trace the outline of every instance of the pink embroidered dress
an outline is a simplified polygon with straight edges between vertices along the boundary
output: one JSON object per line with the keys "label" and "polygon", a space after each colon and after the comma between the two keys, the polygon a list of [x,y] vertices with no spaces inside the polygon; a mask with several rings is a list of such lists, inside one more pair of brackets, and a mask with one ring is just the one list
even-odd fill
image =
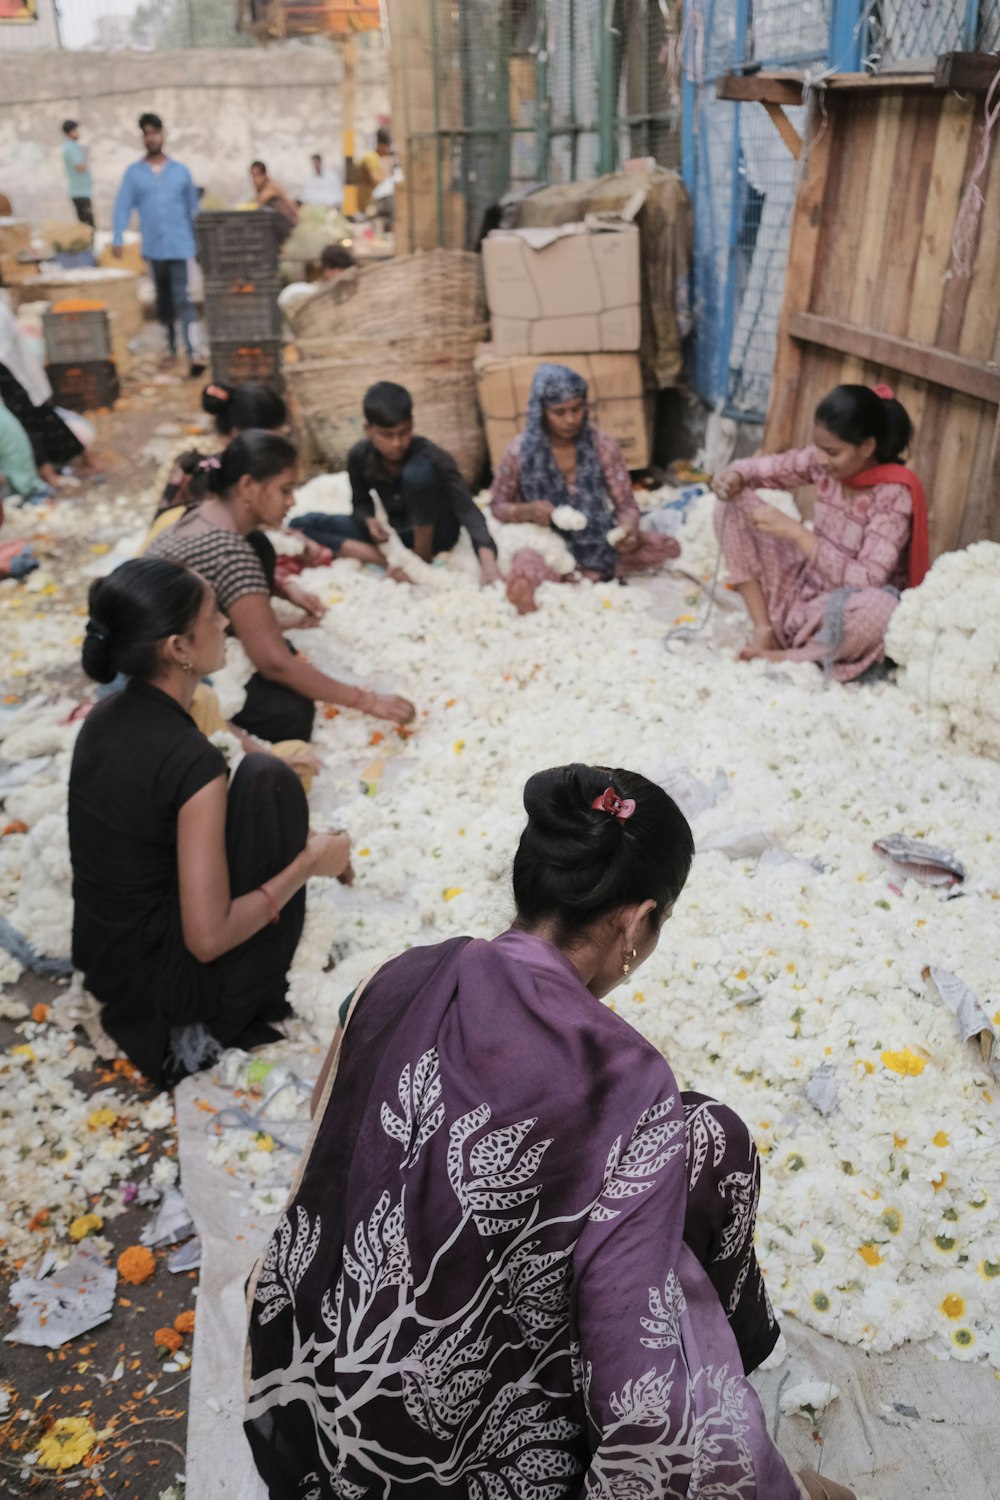
{"label": "pink embroidered dress", "polygon": [[[824,663],[838,681],[850,681],[884,658],[885,631],[906,581],[905,561],[912,527],[912,500],[907,486],[894,483],[877,484],[869,489],[853,489],[823,472],[816,448],[809,448],[737,461],[729,466],[742,476],[746,486],[733,500],[716,505],[715,522],[732,585],[757,579],[762,588],[776,639],[794,658]],[[816,486],[814,532],[819,544],[811,562],[791,540],[756,532],[747,519],[763,502],[754,487],[793,490],[808,483]]]}
{"label": "pink embroidered dress", "polygon": [[[635,499],[629,474],[620,447],[611,436],[594,427],[592,431],[604,480],[607,500],[607,531],[616,526],[631,527],[638,525],[641,513]],[[521,434],[509,443],[503,454],[493,482],[490,509],[498,521],[514,521],[514,506],[527,502],[521,487]],[[618,578],[656,570],[667,560],[678,555],[679,548],[673,539],[654,532],[639,531],[640,545],[634,552],[618,555],[613,564],[613,576]],[[544,581],[559,581],[561,575],[552,570],[537,549],[526,547],[515,552],[510,569],[509,578],[528,577],[534,587]],[[560,533],[572,551],[577,533]],[[572,501],[575,497],[574,485],[567,485]]]}

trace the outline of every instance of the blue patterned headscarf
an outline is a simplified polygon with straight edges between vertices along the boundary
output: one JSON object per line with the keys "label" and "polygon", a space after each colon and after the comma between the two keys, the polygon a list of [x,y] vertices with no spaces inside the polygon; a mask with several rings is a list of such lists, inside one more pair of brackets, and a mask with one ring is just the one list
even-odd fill
{"label": "blue patterned headscarf", "polygon": [[610,578],[618,554],[607,541],[607,533],[613,523],[613,513],[594,435],[586,415],[576,442],[577,451],[575,485],[572,492],[557,465],[544,422],[544,408],[579,398],[587,399],[588,387],[583,377],[566,366],[545,362],[537,367],[531,386],[526,423],[520,442],[520,489],[527,503],[546,499],[555,506],[570,505],[586,517],[586,529],[560,532],[579,566]]}

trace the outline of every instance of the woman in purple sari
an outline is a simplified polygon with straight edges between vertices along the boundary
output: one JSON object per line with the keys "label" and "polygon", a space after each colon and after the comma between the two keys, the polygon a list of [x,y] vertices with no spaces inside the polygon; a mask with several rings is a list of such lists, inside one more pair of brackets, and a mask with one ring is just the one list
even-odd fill
{"label": "woman in purple sari", "polygon": [[601,1000],[651,955],[689,873],[694,844],[683,814],[659,787],[631,771],[574,765],[533,775],[523,794],[528,818],[513,865],[517,922],[494,941],[461,938],[410,950],[380,967],[354,995],[317,1090],[313,1131],[288,1208],[251,1279],[247,1434],[272,1500],[414,1496],[414,1500],[566,1500],[598,1496],[613,1500],[794,1500],[850,1493],[810,1475],[795,1478],[772,1443],[747,1374],[770,1352],[779,1334],[752,1248],[760,1166],[746,1127],[731,1110],[698,1094],[682,1094],[665,1059]]}

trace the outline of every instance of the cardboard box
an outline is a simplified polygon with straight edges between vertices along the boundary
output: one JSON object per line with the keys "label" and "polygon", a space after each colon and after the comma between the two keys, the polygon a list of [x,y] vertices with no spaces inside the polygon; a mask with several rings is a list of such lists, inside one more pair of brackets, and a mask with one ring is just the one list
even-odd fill
{"label": "cardboard box", "polygon": [[486,294],[492,322],[492,341],[496,353],[504,355],[536,355],[568,352],[585,353],[638,350],[641,339],[639,229],[621,216],[588,215],[584,221],[548,228],[491,231],[482,246]]}
{"label": "cardboard box", "polygon": [[474,362],[479,400],[492,464],[495,470],[508,442],[524,428],[532,379],[537,366],[543,362],[563,363],[577,372],[588,382],[591,421],[619,443],[629,469],[643,469],[649,462],[651,399],[644,393],[639,359],[635,354],[582,354],[561,352],[543,357],[512,357],[499,355],[494,344],[481,345]]}

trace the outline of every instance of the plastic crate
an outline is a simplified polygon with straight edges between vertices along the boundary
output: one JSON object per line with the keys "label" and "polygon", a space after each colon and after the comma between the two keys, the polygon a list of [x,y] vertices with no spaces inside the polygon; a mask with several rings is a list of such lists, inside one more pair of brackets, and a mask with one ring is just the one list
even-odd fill
{"label": "plastic crate", "polygon": [[199,214],[196,220],[199,262],[206,282],[229,284],[277,277],[279,244],[277,215],[265,210],[250,211],[210,211]]}
{"label": "plastic crate", "polygon": [[233,340],[212,339],[211,344],[211,366],[213,379],[227,382],[234,385],[249,382],[264,384],[277,391],[282,390],[281,356],[282,344],[280,339]]}
{"label": "plastic crate", "polygon": [[115,363],[110,359],[48,364],[46,370],[57,404],[79,413],[111,407],[119,396],[119,384]]}
{"label": "plastic crate", "polygon": [[206,282],[204,290],[205,321],[210,339],[256,343],[279,338],[281,333],[281,315],[277,300],[281,285],[276,278],[230,284],[215,285]]}
{"label": "plastic crate", "polygon": [[112,355],[110,321],[106,310],[54,311],[50,309],[43,314],[43,323],[47,361],[54,364],[75,364],[84,362],[109,360]]}

